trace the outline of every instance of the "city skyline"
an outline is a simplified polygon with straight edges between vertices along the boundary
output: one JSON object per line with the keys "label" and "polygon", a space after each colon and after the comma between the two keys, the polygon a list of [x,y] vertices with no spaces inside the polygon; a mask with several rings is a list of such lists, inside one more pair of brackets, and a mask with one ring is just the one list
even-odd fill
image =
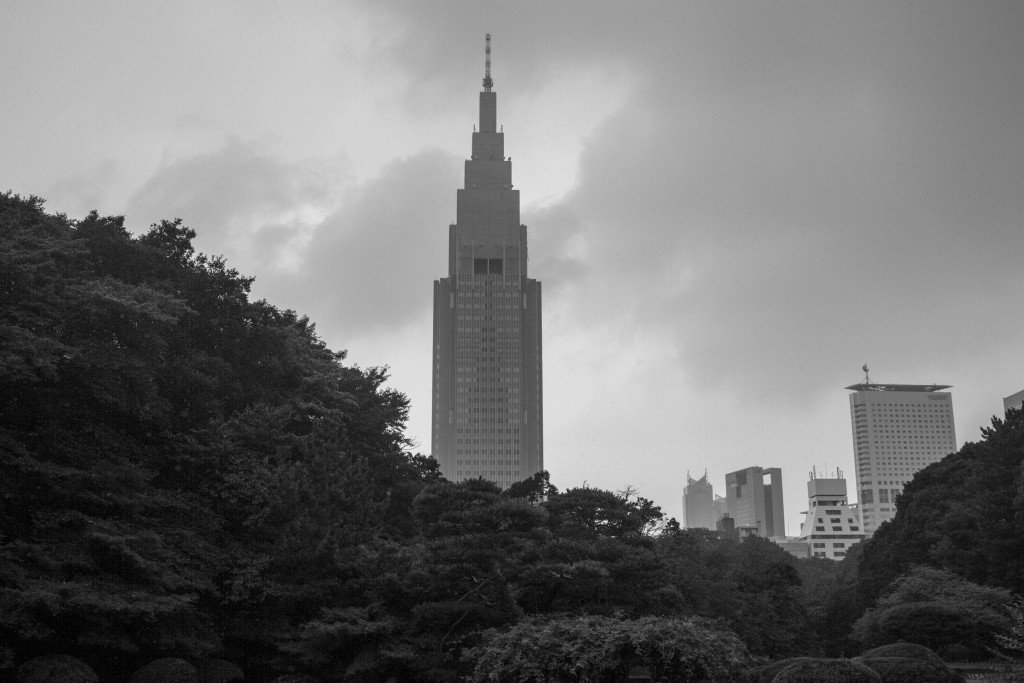
{"label": "city skyline", "polygon": [[[1002,413],[1002,399],[1024,388],[1024,322],[1017,313],[1024,298],[1024,164],[1024,7],[1019,3],[897,2],[825,5],[818,3],[513,4],[384,2],[308,3],[71,3],[61,6],[0,0],[0,84],[7,96],[0,112],[0,190],[43,196],[50,212],[124,214],[128,229],[142,234],[152,222],[177,217],[198,232],[196,247],[255,279],[252,295],[310,316],[325,342],[361,366],[390,365],[391,385],[412,399],[408,433],[422,453],[430,451],[432,282],[448,268],[443,228],[454,221],[468,133],[476,117],[482,36],[492,33],[503,103],[501,115],[523,202],[521,221],[530,227],[530,275],[544,283],[544,459],[554,485],[636,490],[679,519],[687,471],[704,472],[719,490],[727,473],[759,462],[781,467],[786,491],[799,491],[810,468],[856,472],[846,390],[867,361],[875,381],[953,384],[957,447]],[[786,496],[787,533],[796,535],[804,496]]]}

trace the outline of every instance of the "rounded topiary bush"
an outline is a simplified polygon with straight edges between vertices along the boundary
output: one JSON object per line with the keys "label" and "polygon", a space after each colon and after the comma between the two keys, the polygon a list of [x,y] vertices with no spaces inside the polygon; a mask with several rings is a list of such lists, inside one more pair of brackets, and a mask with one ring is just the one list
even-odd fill
{"label": "rounded topiary bush", "polygon": [[784,668],[772,679],[773,683],[882,683],[882,679],[875,671],[861,663],[846,659],[811,659],[807,661],[796,662]]}
{"label": "rounded topiary bush", "polygon": [[77,658],[64,654],[51,654],[34,658],[24,663],[17,669],[16,678],[17,683],[97,683],[98,677],[91,667]]}
{"label": "rounded topiary bush", "polygon": [[745,683],[770,683],[781,670],[794,663],[813,660],[815,658],[807,657],[796,657],[779,660],[750,669],[744,673],[744,679]]}
{"label": "rounded topiary bush", "polygon": [[956,643],[940,649],[939,653],[946,662],[967,662],[976,661],[987,658],[988,654],[987,650],[970,647],[961,643]]}
{"label": "rounded topiary bush", "polygon": [[162,658],[151,662],[136,671],[131,677],[129,683],[199,683],[196,668],[183,659],[173,658]]}
{"label": "rounded topiary bush", "polygon": [[241,668],[234,664],[225,660],[219,659],[210,658],[197,661],[195,665],[200,683],[240,683],[245,680],[244,673]]}
{"label": "rounded topiary bush", "polygon": [[945,664],[903,657],[874,657],[870,658],[861,658],[861,662],[879,674],[883,683],[955,683],[959,678],[957,674]]}
{"label": "rounded topiary bush", "polygon": [[934,651],[922,645],[906,642],[897,642],[873,648],[861,653],[860,658],[897,657],[907,658],[944,664],[944,660]]}

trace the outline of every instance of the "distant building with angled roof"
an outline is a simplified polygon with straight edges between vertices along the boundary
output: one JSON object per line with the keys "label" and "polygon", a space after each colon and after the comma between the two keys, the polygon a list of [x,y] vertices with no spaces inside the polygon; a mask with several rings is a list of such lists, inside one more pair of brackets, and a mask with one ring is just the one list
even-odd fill
{"label": "distant building with angled roof", "polygon": [[687,473],[687,485],[684,489],[683,498],[683,528],[690,529],[696,529],[700,528],[714,530],[719,517],[716,513],[715,498],[712,487],[706,471],[700,479],[694,479]]}
{"label": "distant building with angled roof", "polygon": [[1009,411],[1012,408],[1020,408],[1024,407],[1024,389],[1003,399],[1004,413]]}
{"label": "distant building with angled roof", "polygon": [[895,499],[916,472],[956,451],[956,442],[951,393],[942,391],[950,385],[875,384],[866,375],[865,382],[845,387],[854,392],[850,396],[851,422],[856,465],[856,477],[859,507],[864,530],[869,536],[884,522],[892,519],[896,512]]}

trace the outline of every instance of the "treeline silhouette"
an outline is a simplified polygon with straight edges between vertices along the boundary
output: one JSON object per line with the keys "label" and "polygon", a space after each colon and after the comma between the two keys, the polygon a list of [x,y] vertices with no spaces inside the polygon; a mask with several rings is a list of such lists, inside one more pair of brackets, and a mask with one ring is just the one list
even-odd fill
{"label": "treeline silhouette", "polygon": [[655,680],[729,680],[765,658],[847,655],[904,638],[926,621],[927,647],[978,657],[1009,624],[1003,606],[1024,580],[1024,421],[1019,410],[983,432],[983,439],[921,472],[898,499],[898,516],[841,563],[796,559],[766,539],[728,540],[710,532],[682,530],[655,505],[631,490],[557,489],[543,472],[504,491],[489,481],[447,482],[431,458],[411,453],[403,432],[409,401],[386,384],[385,368],[360,368],[325,346],[306,317],[248,297],[252,279],[193,249],[194,232],[177,221],[163,221],[138,237],[126,231],[122,217],[69,218],[47,213],[40,198],[0,194],[0,671],[9,673],[41,654],[64,653],[85,661],[106,681],[125,680],[144,663],[163,657],[232,662],[252,681],[304,675],[320,680],[398,681],[513,680],[528,670],[555,680],[561,670],[610,681],[631,666],[648,667]]}

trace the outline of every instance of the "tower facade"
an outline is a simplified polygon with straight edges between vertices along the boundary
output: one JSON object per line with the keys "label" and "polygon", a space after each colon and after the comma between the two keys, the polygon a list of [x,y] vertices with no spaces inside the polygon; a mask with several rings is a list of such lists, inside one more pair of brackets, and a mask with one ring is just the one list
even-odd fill
{"label": "tower facade", "polygon": [[857,474],[858,499],[864,531],[871,536],[880,524],[893,518],[896,512],[895,499],[917,471],[955,451],[956,442],[951,394],[940,390],[951,388],[947,385],[919,385],[875,384],[865,381],[845,388],[854,392],[850,396],[851,419]]}
{"label": "tower facade", "polygon": [[687,485],[684,489],[683,500],[683,528],[692,529],[702,528],[711,530],[715,529],[718,518],[715,513],[715,502],[713,494],[713,488],[706,474],[697,480],[693,479],[687,474]]}
{"label": "tower facade", "polygon": [[761,536],[780,538],[786,537],[781,472],[780,468],[749,467],[726,475],[726,496],[728,513],[735,521],[736,527],[756,527]]}
{"label": "tower facade", "polygon": [[496,126],[496,95],[490,73],[490,38],[488,34],[483,90],[479,95],[479,129],[472,133],[472,156],[465,162],[464,187],[457,190],[456,223],[449,227],[449,276],[434,281],[432,453],[446,478],[456,481],[480,477],[497,482],[504,488],[543,469],[543,425],[541,327],[541,283],[528,277],[527,227],[520,224],[519,191],[512,188],[511,161],[504,155],[503,131]]}

